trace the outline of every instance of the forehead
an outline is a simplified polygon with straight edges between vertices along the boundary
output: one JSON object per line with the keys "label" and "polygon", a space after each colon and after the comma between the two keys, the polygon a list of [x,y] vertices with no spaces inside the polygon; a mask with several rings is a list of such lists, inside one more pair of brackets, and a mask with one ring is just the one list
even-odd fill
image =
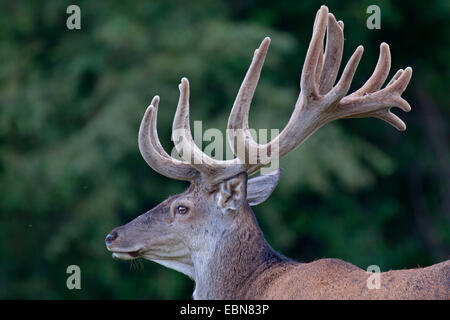
{"label": "forehead", "polygon": [[192,199],[197,197],[202,194],[202,189],[198,184],[192,183],[189,186],[183,193],[177,194],[170,196],[164,201],[161,204],[167,205],[179,199]]}

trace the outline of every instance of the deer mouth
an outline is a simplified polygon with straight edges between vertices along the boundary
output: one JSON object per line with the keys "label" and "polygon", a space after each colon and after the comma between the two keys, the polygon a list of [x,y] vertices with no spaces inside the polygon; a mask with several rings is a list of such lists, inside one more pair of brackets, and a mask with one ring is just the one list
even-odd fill
{"label": "deer mouth", "polygon": [[131,251],[111,251],[113,252],[112,254],[113,258],[115,258],[123,260],[130,260],[135,259],[140,257],[142,253],[142,251],[140,248],[139,250]]}

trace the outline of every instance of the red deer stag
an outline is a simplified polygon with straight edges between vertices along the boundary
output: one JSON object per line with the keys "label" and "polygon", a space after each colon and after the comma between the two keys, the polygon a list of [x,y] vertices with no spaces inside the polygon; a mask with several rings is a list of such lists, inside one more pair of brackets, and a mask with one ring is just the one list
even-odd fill
{"label": "red deer stag", "polygon": [[[184,193],[172,196],[127,224],[113,230],[106,238],[107,249],[117,258],[126,260],[141,257],[156,262],[185,274],[195,281],[194,299],[450,299],[450,260],[424,268],[381,272],[379,289],[370,289],[367,284],[369,274],[364,270],[338,259],[322,259],[309,263],[294,262],[274,251],[266,241],[250,206],[256,205],[267,199],[280,179],[280,170],[248,179],[250,175],[274,160],[280,159],[298,146],[320,127],[332,120],[359,117],[375,117],[383,120],[400,130],[406,130],[405,122],[389,111],[394,106],[408,113],[410,106],[401,96],[410,81],[412,69],[399,70],[385,88],[381,89],[390,71],[390,50],[386,43],[381,43],[379,60],[373,74],[359,90],[347,95],[353,77],[363,52],[363,47],[359,46],[349,60],[339,81],[335,84],[343,52],[343,22],[337,21],[324,5],[316,15],[312,36],[301,75],[301,91],[288,124],[276,138],[264,145],[259,144],[252,138],[248,125],[249,108],[270,42],[266,37],[254,54],[251,64],[238,93],[228,121],[228,139],[236,158],[232,160],[216,160],[207,155],[195,144],[191,135],[189,120],[189,84],[186,78],[181,79],[179,101],[174,119],[172,136],[177,151],[184,160],[177,160],[166,153],[159,141],[156,128],[159,97],[154,97],[143,118],[139,133],[139,150],[149,166],[161,174],[174,179],[190,181],[191,185]],[[256,154],[255,162],[245,160]],[[327,33],[325,49],[323,42]]]}

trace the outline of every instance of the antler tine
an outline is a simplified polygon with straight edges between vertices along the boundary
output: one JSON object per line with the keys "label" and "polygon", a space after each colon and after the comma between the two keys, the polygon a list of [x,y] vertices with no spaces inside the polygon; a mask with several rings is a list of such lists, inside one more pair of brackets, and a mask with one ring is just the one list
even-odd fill
{"label": "antler tine", "polygon": [[189,121],[189,83],[187,79],[183,77],[179,86],[180,94],[179,101],[173,123],[172,136],[176,149],[182,158],[201,173],[203,174],[205,181],[212,185],[216,182],[220,181],[240,172],[245,171],[238,159],[221,161],[223,160],[215,160],[204,153],[195,143],[192,137]]}
{"label": "antler tine", "polygon": [[403,69],[399,69],[396,73],[392,78],[388,84],[387,86],[389,86],[395,82],[400,77],[404,71]]}
{"label": "antler tine", "polygon": [[380,89],[386,80],[388,76],[390,70],[391,62],[391,57],[390,50],[388,44],[383,42],[380,46],[380,53],[378,61],[374,71],[371,77],[367,81],[361,88],[354,92],[354,94],[362,95],[376,91]]}
{"label": "antler tine", "polygon": [[[258,150],[258,145],[253,139],[249,130],[248,119],[250,105],[253,98],[256,87],[258,83],[261,71],[270,43],[270,38],[266,37],[262,42],[259,48],[255,51],[252,62],[240,88],[236,98],[228,121],[227,132],[228,141],[231,148],[234,153],[243,165],[248,173],[251,174],[251,165],[249,164],[251,155],[259,157]],[[261,159],[257,158],[254,162],[260,163]]]}
{"label": "antler tine", "polygon": [[313,29],[313,34],[307,52],[302,71],[301,80],[300,84],[303,98],[306,98],[307,100],[316,98],[318,95],[317,80],[316,75],[320,66],[321,58],[323,54],[323,41],[327,25],[328,8],[326,6],[322,6],[317,13]]}
{"label": "antler tine", "polygon": [[330,91],[334,84],[336,80],[342,58],[343,52],[344,39],[343,32],[343,25],[342,21],[337,22],[333,14],[329,12],[328,17],[327,31],[326,50],[324,60],[324,64],[323,69],[328,71],[326,72],[321,72],[319,84],[319,94],[324,94]]}
{"label": "antler tine", "polygon": [[159,96],[155,96],[152,100],[151,104],[147,109],[142,120],[139,131],[139,137],[138,139],[139,149],[143,157],[150,167],[161,174],[170,178],[187,181],[195,179],[198,173],[193,167],[168,155],[165,151],[160,142],[158,137],[156,123],[157,125],[157,111],[159,103]]}
{"label": "antler tine", "polygon": [[259,48],[254,53],[253,59],[236,97],[232,110],[229,117],[227,129],[227,135],[230,146],[234,153],[245,164],[248,159],[248,151],[244,145],[238,145],[238,142],[244,142],[249,139],[253,140],[249,131],[248,118],[250,106],[256,88],[260,77],[260,75],[270,43],[270,38],[266,37],[262,42]]}

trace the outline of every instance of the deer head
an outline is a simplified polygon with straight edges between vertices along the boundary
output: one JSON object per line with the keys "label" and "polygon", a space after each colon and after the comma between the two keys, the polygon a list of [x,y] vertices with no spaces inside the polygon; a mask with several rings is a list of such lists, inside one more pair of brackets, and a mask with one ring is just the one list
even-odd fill
{"label": "deer head", "polygon": [[[179,85],[180,95],[173,123],[172,139],[178,152],[183,160],[177,160],[166,153],[159,141],[156,128],[159,97],[155,96],[145,113],[139,131],[139,150],[149,166],[161,174],[173,179],[189,181],[191,185],[184,193],[172,196],[154,208],[127,224],[113,230],[106,238],[107,247],[115,257],[122,259],[147,258],[186,274],[197,281],[205,274],[217,272],[230,278],[230,271],[225,271],[227,257],[234,262],[233,270],[250,269],[250,264],[280,256],[272,252],[266,243],[249,206],[258,204],[268,198],[280,178],[281,170],[249,179],[250,175],[271,162],[280,159],[298,146],[320,127],[329,122],[337,119],[360,117],[374,117],[384,120],[399,130],[406,130],[405,123],[389,111],[393,107],[398,107],[404,111],[410,111],[410,105],[400,96],[409,83],[412,71],[409,67],[396,73],[386,87],[381,89],[389,73],[390,67],[390,50],[387,44],[381,43],[379,60],[373,74],[359,90],[347,95],[355,72],[363,52],[363,47],[359,46],[350,58],[339,80],[335,85],[343,51],[343,23],[337,20],[323,5],[316,15],[312,37],[303,66],[300,83],[300,92],[289,122],[279,135],[267,144],[258,144],[251,136],[248,124],[249,109],[271,39],[266,37],[254,54],[253,59],[235,100],[228,122],[227,138],[236,158],[229,160],[216,160],[207,155],[195,144],[191,134],[189,120],[189,81],[184,77]],[[325,33],[327,45],[324,49]],[[236,255],[241,256],[237,262]]]}

